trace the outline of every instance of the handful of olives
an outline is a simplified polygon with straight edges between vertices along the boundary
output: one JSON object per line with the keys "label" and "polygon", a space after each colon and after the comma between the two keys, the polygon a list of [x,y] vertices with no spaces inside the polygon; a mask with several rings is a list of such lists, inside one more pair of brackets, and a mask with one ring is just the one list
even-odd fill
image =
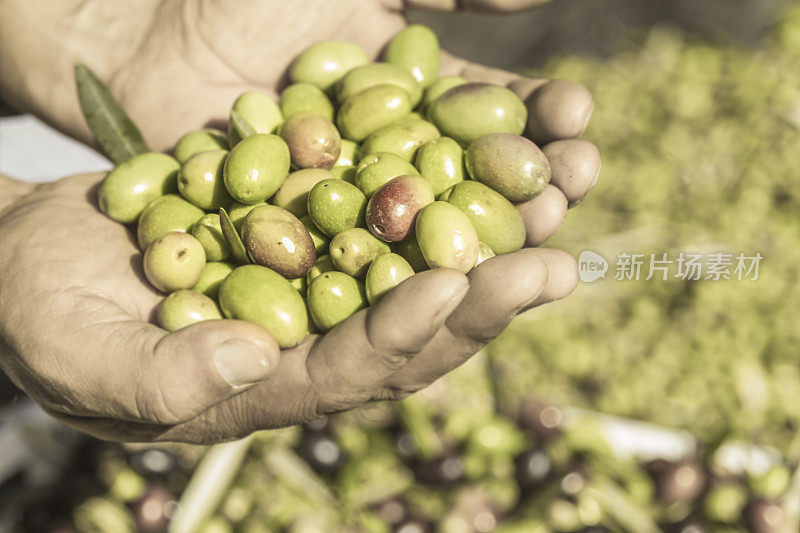
{"label": "handful of olives", "polygon": [[[120,223],[136,223],[147,278],[156,289],[168,294],[157,313],[160,325],[171,332],[201,320],[225,318],[248,320],[268,328],[283,349],[296,345],[309,333],[329,330],[356,312],[379,301],[389,290],[423,269],[446,267],[467,273],[484,259],[540,244],[547,236],[527,228],[519,209],[547,189],[552,169],[545,151],[521,135],[530,126],[527,107],[511,89],[450,76],[438,78],[439,44],[434,32],[424,26],[412,25],[396,36],[387,47],[382,62],[371,63],[364,50],[348,42],[324,42],[312,46],[295,59],[279,102],[262,92],[245,92],[233,103],[228,132],[206,129],[186,133],[177,143],[173,157],[155,152],[136,155],[110,171],[98,191],[101,211]],[[600,165],[560,160],[556,163],[563,173],[596,173]],[[567,209],[563,201],[540,209]]]}

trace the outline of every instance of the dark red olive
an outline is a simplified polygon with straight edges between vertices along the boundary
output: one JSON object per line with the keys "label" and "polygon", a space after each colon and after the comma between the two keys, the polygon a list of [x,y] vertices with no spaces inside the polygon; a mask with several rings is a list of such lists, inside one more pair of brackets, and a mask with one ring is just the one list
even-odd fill
{"label": "dark red olive", "polygon": [[372,509],[381,519],[384,523],[392,526],[400,524],[405,520],[409,518],[411,514],[408,505],[403,499],[395,497],[385,500],[373,505]]}
{"label": "dark red olive", "polygon": [[424,207],[435,200],[432,187],[429,182],[419,176],[403,175],[394,178],[385,184],[371,197],[366,210],[366,220],[367,228],[376,236],[384,241],[397,242],[405,239],[414,233],[417,215]]}
{"label": "dark red olive", "polygon": [[433,485],[444,485],[444,486],[456,484],[464,478],[464,467],[460,457],[455,452],[449,452],[432,459],[416,459],[412,465],[412,470],[417,480],[423,483]]}
{"label": "dark red olive", "polygon": [[336,441],[328,434],[321,432],[311,432],[304,437],[299,447],[298,452],[315,471],[322,473],[331,474],[337,472],[344,463],[346,459],[345,453]]}
{"label": "dark red olive", "polygon": [[758,499],[751,502],[747,507],[745,511],[745,521],[749,529],[753,533],[778,533],[784,531],[786,526],[786,516],[784,510],[778,502],[764,499]]}
{"label": "dark red olive", "polygon": [[553,438],[560,434],[563,421],[563,416],[560,409],[554,406],[539,401],[534,399],[527,399],[522,402],[519,409],[517,417],[517,423],[520,428],[531,433],[539,440],[545,440]]}
{"label": "dark red olive", "polygon": [[151,483],[145,492],[131,507],[136,524],[139,531],[148,532],[164,531],[169,521],[169,518],[177,505],[175,496],[166,486],[160,483]]}
{"label": "dark red olive", "polygon": [[667,504],[692,501],[697,498],[704,489],[707,477],[701,465],[691,461],[684,461],[667,465],[662,472],[658,473],[655,478],[658,496],[661,501]]}
{"label": "dark red olive", "polygon": [[530,490],[542,484],[550,477],[552,470],[552,463],[549,456],[545,450],[537,447],[522,453],[515,460],[517,482],[521,489],[526,490]]}

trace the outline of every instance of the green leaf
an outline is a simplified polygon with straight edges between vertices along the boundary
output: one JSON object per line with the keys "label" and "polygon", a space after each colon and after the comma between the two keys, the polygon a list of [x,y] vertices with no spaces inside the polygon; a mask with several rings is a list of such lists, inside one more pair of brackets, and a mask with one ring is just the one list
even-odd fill
{"label": "green leaf", "polygon": [[241,139],[246,138],[257,133],[253,127],[235,110],[231,110],[230,116],[230,120],[232,125],[234,129]]}
{"label": "green leaf", "polygon": [[222,232],[228,244],[236,263],[244,265],[252,263],[245,247],[238,233],[224,208],[220,208],[219,213]]}
{"label": "green leaf", "polygon": [[119,105],[106,87],[87,66],[81,63],[76,63],[74,69],[77,91],[82,112],[93,134],[107,155],[114,163],[119,164],[136,155],[150,151],[139,130],[130,118]]}

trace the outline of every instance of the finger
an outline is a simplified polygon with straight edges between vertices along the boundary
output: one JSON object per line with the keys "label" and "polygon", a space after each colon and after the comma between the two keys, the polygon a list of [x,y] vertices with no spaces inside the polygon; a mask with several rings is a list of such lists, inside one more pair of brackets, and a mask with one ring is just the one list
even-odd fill
{"label": "finger", "polygon": [[418,353],[436,333],[453,310],[459,305],[469,289],[467,278],[461,273],[451,269],[433,269],[411,277],[389,292],[378,304],[356,314],[336,327],[317,342],[308,357],[307,365],[310,378],[317,392],[323,412],[345,409],[371,399],[377,390],[382,389],[386,381]]}
{"label": "finger", "polygon": [[132,320],[124,320],[87,326],[81,331],[83,343],[81,352],[77,347],[69,354],[82,353],[81,358],[74,358],[69,368],[70,376],[62,375],[59,379],[71,388],[70,394],[80,400],[64,410],[67,414],[87,416],[112,416],[122,419],[161,424],[175,424],[191,419],[212,406],[245,390],[268,376],[278,365],[280,351],[274,338],[263,328],[249,322],[220,320],[201,322],[169,334],[153,325]]}
{"label": "finger", "polygon": [[413,9],[430,11],[451,12],[459,10],[468,10],[480,12],[495,13],[511,13],[524,11],[535,8],[550,2],[550,0],[402,0],[403,6],[408,9]]}
{"label": "finger", "polygon": [[549,183],[542,193],[531,199],[515,205],[522,216],[526,231],[526,247],[536,247],[541,245],[554,235],[565,221],[568,206],[567,197],[555,186]]}
{"label": "finger", "polygon": [[548,282],[536,298],[528,305],[524,307],[523,311],[548,303],[565,298],[575,290],[579,281],[577,262],[573,256],[563,250],[547,248],[537,248],[536,252],[538,257],[545,263],[548,273]]}
{"label": "finger", "polygon": [[443,52],[440,58],[441,75],[459,75],[471,82],[486,83],[506,86],[518,95],[526,104],[528,111],[528,120],[525,134],[539,146],[555,140],[575,138],[581,135],[585,130],[591,117],[594,105],[591,93],[581,84],[565,80],[550,80],[546,78],[528,77],[499,69],[478,65]]}
{"label": "finger", "polygon": [[478,265],[468,274],[470,288],[465,298],[422,352],[394,375],[387,384],[389,389],[400,392],[412,392],[424,387],[459,366],[488,342],[505,329],[517,314],[537,299],[548,283],[547,265],[539,258],[540,251],[536,249],[525,249],[513,253],[494,257]]}
{"label": "finger", "polygon": [[551,184],[559,188],[566,198],[570,207],[577,205],[595,185],[599,177],[601,166],[600,152],[595,144],[587,140],[581,139],[566,139],[549,143],[542,148],[550,164],[551,170]]}

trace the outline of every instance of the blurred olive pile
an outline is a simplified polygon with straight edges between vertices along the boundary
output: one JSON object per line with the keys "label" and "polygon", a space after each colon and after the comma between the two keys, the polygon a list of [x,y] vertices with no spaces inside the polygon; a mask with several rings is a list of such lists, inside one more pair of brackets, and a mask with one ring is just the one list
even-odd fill
{"label": "blurred olive pile", "polygon": [[[300,427],[257,435],[234,484],[204,527],[205,532],[516,532],[674,531],[684,533],[784,532],[790,517],[781,502],[800,454],[800,369],[796,348],[800,343],[800,286],[796,272],[800,263],[800,159],[800,9],[788,15],[758,51],[689,42],[666,28],[651,31],[638,50],[601,61],[571,58],[554,61],[545,74],[582,82],[592,91],[598,107],[587,137],[597,142],[603,154],[603,175],[588,204],[570,213],[564,229],[549,243],[579,254],[578,242],[608,258],[612,266],[604,280],[581,286],[570,299],[522,317],[482,355],[423,392],[396,404],[379,404]],[[68,488],[60,490],[61,507],[37,501],[25,515],[26,528],[95,531],[160,530],[202,449],[182,446],[171,452],[98,446],[69,477]],[[617,253],[668,253],[674,257],[679,251],[763,254],[758,281],[614,281],[613,263]],[[592,423],[564,424],[565,413],[552,405],[578,406],[692,431],[700,452],[678,461],[619,459]],[[743,473],[721,467],[720,450],[733,439],[773,447],[779,452],[773,465]]]}

